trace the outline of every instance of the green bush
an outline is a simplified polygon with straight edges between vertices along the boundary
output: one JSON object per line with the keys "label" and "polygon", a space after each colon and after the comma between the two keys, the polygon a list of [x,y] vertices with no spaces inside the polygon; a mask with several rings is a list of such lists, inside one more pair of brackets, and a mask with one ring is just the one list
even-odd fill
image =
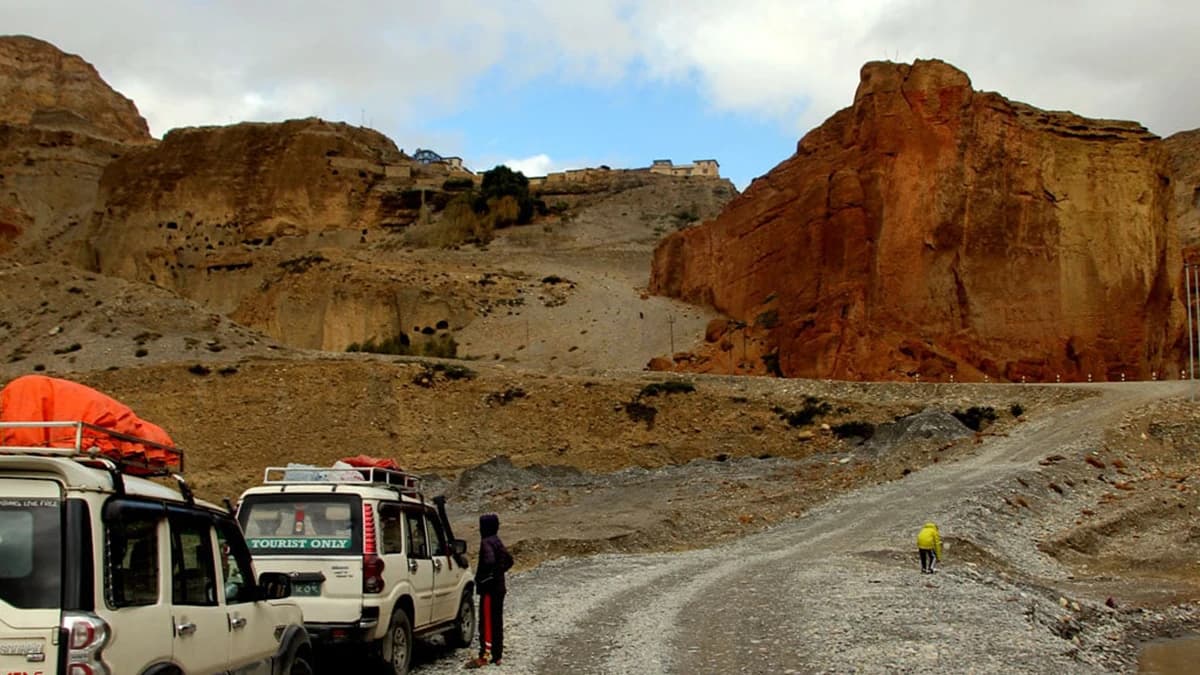
{"label": "green bush", "polygon": [[1024,409],[1022,405],[1018,403],[1013,403],[1010,408],[1010,413],[1014,418],[1022,416],[1024,413]]}
{"label": "green bush", "polygon": [[480,213],[487,212],[492,200],[501,200],[505,197],[511,197],[516,201],[517,210],[515,221],[518,225],[531,222],[535,207],[534,201],[530,195],[528,178],[518,171],[514,171],[507,166],[499,165],[483,174],[479,193],[475,203],[475,210]]}

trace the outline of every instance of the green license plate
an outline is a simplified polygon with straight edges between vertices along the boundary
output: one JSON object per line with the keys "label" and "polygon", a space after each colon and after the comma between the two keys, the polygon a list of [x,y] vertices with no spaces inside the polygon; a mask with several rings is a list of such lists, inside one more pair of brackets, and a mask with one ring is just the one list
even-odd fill
{"label": "green license plate", "polygon": [[292,584],[292,596],[320,596],[321,582],[317,581],[305,581],[303,582],[296,582]]}

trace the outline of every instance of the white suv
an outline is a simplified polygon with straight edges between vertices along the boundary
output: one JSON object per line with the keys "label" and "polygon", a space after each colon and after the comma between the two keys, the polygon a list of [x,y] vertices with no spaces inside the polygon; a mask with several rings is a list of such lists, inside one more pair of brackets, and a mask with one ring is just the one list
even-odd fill
{"label": "white suv", "polygon": [[311,675],[311,649],[299,606],[288,600],[290,581],[285,575],[266,573],[257,578],[241,531],[229,511],[194,499],[182,478],[175,476],[180,490],[129,473],[166,476],[168,469],[106,458],[91,440],[102,436],[116,443],[136,443],[175,453],[182,471],[182,451],[82,423],[0,423],[0,439],[14,428],[41,427],[74,430],[73,447],[0,446],[0,673],[30,675],[196,675],[232,672]]}
{"label": "white suv", "polygon": [[243,493],[237,512],[257,567],[290,575],[293,595],[304,611],[305,624],[318,649],[347,645],[368,645],[396,675],[407,673],[412,657],[413,638],[444,634],[451,646],[464,647],[472,642],[475,626],[473,580],[463,540],[452,537],[442,498],[426,501],[417,478],[401,471],[376,468],[330,469],[272,467],[265,470],[264,484]]}

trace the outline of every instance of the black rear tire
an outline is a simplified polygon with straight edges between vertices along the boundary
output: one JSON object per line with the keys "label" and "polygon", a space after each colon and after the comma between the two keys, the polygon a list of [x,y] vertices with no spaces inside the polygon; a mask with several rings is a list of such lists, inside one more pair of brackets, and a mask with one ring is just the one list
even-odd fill
{"label": "black rear tire", "polygon": [[448,642],[452,647],[461,648],[469,647],[472,643],[475,635],[476,625],[476,617],[474,600],[470,590],[466,590],[463,594],[453,628],[449,636]]}
{"label": "black rear tire", "polygon": [[413,648],[413,639],[411,622],[407,614],[401,609],[397,609],[393,614],[386,634],[382,641],[382,652],[383,660],[388,672],[394,675],[407,675],[411,665]]}

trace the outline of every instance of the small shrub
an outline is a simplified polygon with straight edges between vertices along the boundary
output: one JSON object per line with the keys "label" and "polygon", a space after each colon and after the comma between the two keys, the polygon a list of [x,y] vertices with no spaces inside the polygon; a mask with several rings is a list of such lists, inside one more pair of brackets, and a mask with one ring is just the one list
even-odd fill
{"label": "small shrub", "polygon": [[523,398],[527,396],[525,390],[519,387],[510,387],[501,392],[495,392],[490,394],[485,398],[485,402],[490,405],[505,405],[519,398]]}
{"label": "small shrub", "polygon": [[134,352],[135,357],[140,358],[147,356],[149,352],[143,348],[139,348]]}
{"label": "small shrub", "polygon": [[194,375],[201,376],[206,376],[212,373],[210,369],[200,364],[196,364],[188,367],[188,372]]}
{"label": "small shrub", "polygon": [[467,380],[474,379],[478,373],[464,366],[452,364],[434,364],[432,368],[434,371],[442,373],[447,380]]}
{"label": "small shrub", "polygon": [[1016,418],[1021,416],[1024,414],[1024,410],[1023,406],[1017,403],[1011,404],[1010,411],[1012,417]]}
{"label": "small shrub", "polygon": [[660,394],[691,393],[695,391],[695,387],[692,383],[681,380],[668,380],[668,381],[652,383],[647,385],[642,388],[637,397],[639,399],[649,396],[656,396]]}
{"label": "small shrub", "polygon": [[81,350],[83,346],[79,343],[73,343],[66,347],[53,350],[53,353],[57,355],[66,354]]}
{"label": "small shrub", "polygon": [[831,427],[832,434],[841,439],[858,438],[865,440],[869,440],[873,435],[875,431],[875,425],[871,423],[863,421],[852,421],[835,425]]}
{"label": "small shrub", "polygon": [[635,422],[644,422],[647,429],[652,429],[654,424],[657,413],[657,409],[652,406],[644,404],[636,400],[624,403],[624,409],[629,419]]}
{"label": "small shrub", "polygon": [[794,428],[811,424],[816,417],[828,414],[833,409],[830,404],[812,396],[805,396],[804,407],[795,411],[789,411],[777,406],[772,411]]}
{"label": "small shrub", "polygon": [[986,407],[972,406],[965,411],[957,410],[951,414],[966,426],[974,431],[980,431],[997,419],[996,411],[990,406]]}

